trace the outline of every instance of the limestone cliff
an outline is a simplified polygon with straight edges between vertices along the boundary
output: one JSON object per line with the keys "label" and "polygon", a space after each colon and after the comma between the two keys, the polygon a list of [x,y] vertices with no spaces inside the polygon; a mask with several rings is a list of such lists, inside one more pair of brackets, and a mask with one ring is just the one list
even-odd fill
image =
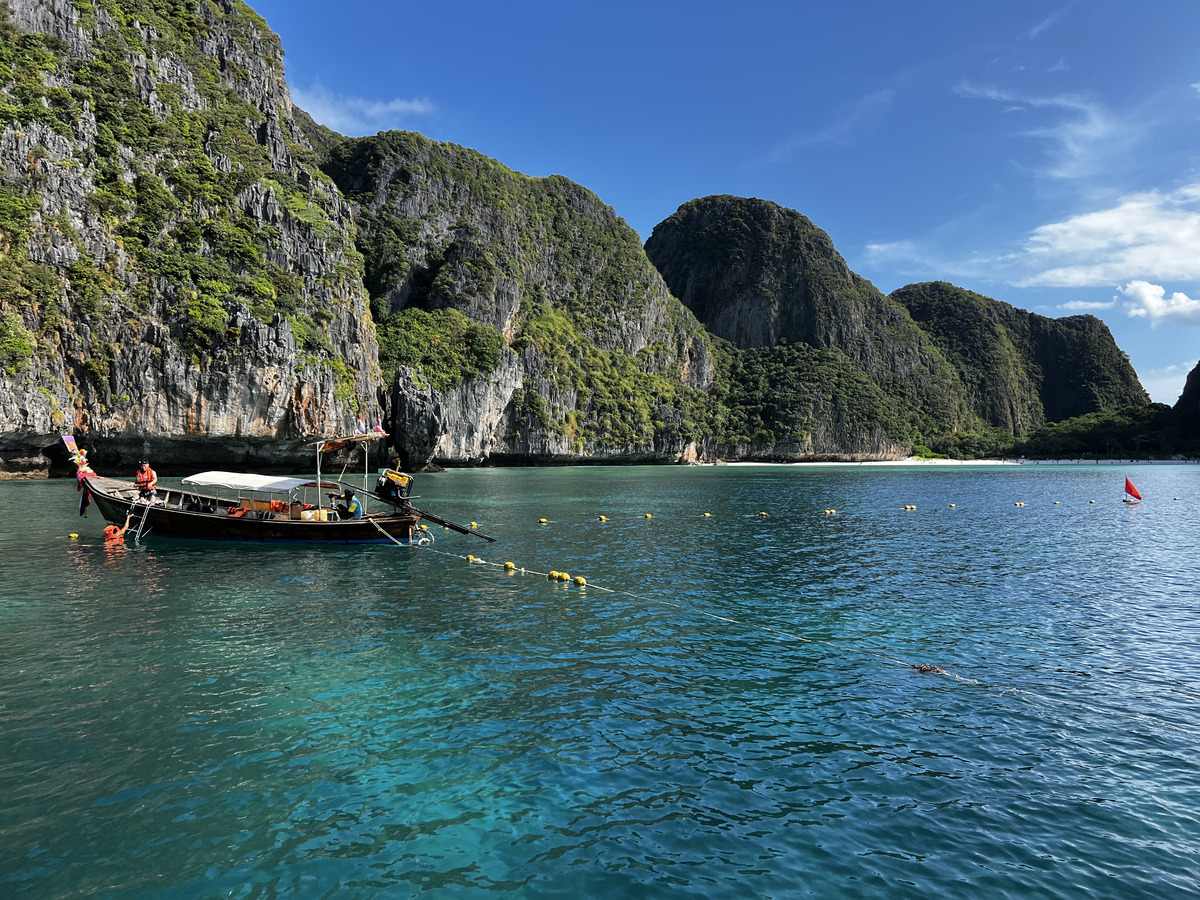
{"label": "limestone cliff", "polygon": [[1196,365],[1187,376],[1185,386],[1173,409],[1179,423],[1192,434],[1200,438],[1200,364]]}
{"label": "limestone cliff", "polygon": [[100,461],[121,462],[148,451],[165,470],[183,457],[217,461],[308,465],[282,451],[284,437],[335,430],[359,413],[373,419],[379,407],[376,337],[362,282],[362,260],[353,245],[349,205],[315,165],[284,80],[280,41],[250,9],[236,0],[165,4],[142,0],[4,0],[0,8],[0,332],[0,468],[44,472],[60,431],[74,431]]}
{"label": "limestone cliff", "polygon": [[407,466],[621,461],[861,459],[901,457],[922,441],[1023,432],[1040,422],[1146,398],[1105,328],[1089,316],[1049,321],[948,286],[912,286],[888,298],[850,270],[827,235],[804,216],[766,201],[720,196],[691,201],[657,227],[646,245],[598,196],[563,177],[529,178],[473,150],[397,131],[353,140],[331,133],[291,104],[278,38],[239,0],[0,0],[0,475],[46,473],[64,431],[75,432],[99,466],[117,468],[146,453],[163,473],[209,465],[308,469],[312,460],[286,449],[296,436],[327,435],[382,415]]}
{"label": "limestone cliff", "polygon": [[908,285],[891,295],[932,338],[958,372],[972,410],[988,423],[1020,436],[1048,423],[1129,406],[1145,406],[1150,402],[1127,357],[1119,349],[1105,323],[1088,315],[1051,319],[943,282]]}
{"label": "limestone cliff", "polygon": [[401,454],[410,466],[488,461],[502,463],[667,460],[693,455],[702,432],[696,413],[714,376],[707,334],[668,291],[642,250],[637,235],[591,192],[560,176],[531,179],[475,152],[410,133],[393,132],[345,142],[331,150],[324,169],[358,206],[359,245],[366,259],[366,280],[379,326],[381,359],[387,373],[398,372],[393,392],[393,429]]}
{"label": "limestone cliff", "polygon": [[[789,446],[800,435],[827,434],[830,438],[816,454],[840,451],[847,454],[892,455],[910,439],[932,431],[971,427],[975,421],[965,406],[955,372],[903,309],[850,270],[828,236],[803,215],[768,201],[724,195],[692,200],[655,228],[645,249],[671,289],[709,330],[733,343],[754,367],[776,368],[781,373],[803,371],[806,387],[790,386],[787,392],[797,398],[823,396],[816,409],[833,403],[844,423],[835,429],[828,415],[801,415],[786,429],[780,428],[787,413],[759,441],[781,440]],[[875,388],[865,394],[862,386],[851,388],[855,372]],[[786,366],[771,348],[791,344]],[[777,378],[764,380],[762,388],[770,392],[782,383]],[[845,419],[852,408],[858,418]]]}
{"label": "limestone cliff", "polygon": [[[886,297],[849,269],[827,235],[804,216],[764,200],[720,196],[691,201],[655,229],[645,248],[671,288],[709,329],[739,346],[741,369],[774,369],[775,375],[748,389],[746,372],[735,373],[731,383],[743,409],[768,402],[774,424],[762,429],[759,444],[774,445],[773,454],[804,436],[823,433],[844,452],[884,453],[882,437],[896,444],[921,442],[959,446],[962,435],[982,433],[1024,436],[1045,423],[1149,402],[1131,366],[1104,324],[1090,315],[1049,319],[944,283],[910,285]],[[830,414],[806,397],[834,398],[845,424],[829,434]]]}

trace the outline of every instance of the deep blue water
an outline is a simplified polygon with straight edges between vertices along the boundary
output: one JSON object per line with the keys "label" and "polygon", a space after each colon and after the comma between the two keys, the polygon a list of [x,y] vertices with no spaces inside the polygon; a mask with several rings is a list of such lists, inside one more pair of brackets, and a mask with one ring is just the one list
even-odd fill
{"label": "deep blue water", "polygon": [[[314,548],[193,543],[155,539],[119,552],[104,548],[97,514],[78,519],[73,481],[0,483],[6,517],[0,538],[0,897],[371,897],[511,895],[521,897],[1162,897],[1200,894],[1200,528],[1200,466],[1129,467],[764,467],[471,470],[419,477],[420,506],[498,536],[496,545],[438,529],[433,547]],[[1125,473],[1142,489],[1142,504],[1121,503]],[[587,587],[547,581],[551,568],[587,578]]]}

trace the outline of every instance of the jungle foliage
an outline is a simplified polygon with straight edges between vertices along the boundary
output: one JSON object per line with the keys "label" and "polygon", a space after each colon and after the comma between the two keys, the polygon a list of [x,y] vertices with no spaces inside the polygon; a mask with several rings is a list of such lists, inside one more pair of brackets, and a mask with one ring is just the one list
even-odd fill
{"label": "jungle foliage", "polygon": [[1194,457],[1200,454],[1200,429],[1172,407],[1159,403],[1153,403],[1143,406],[1135,406],[1089,414],[1044,426],[1013,446],[1012,453],[1035,458],[1127,458],[1141,459],[1169,457],[1179,455]]}
{"label": "jungle foliage", "polygon": [[718,444],[727,447],[748,446],[760,452],[776,447],[788,448],[797,453],[813,452],[813,435],[823,431],[837,434],[846,446],[864,445],[876,430],[898,445],[904,442],[909,430],[899,403],[868,378],[845,354],[835,350],[820,350],[804,344],[783,343],[770,348],[738,349],[723,341],[719,352],[722,376],[713,394],[718,404],[714,424],[718,432]]}
{"label": "jungle foliage", "polygon": [[387,317],[377,325],[381,369],[393,373],[402,365],[414,370],[436,390],[445,392],[468,377],[487,373],[494,369],[500,360],[503,337],[493,329],[472,320],[457,310],[445,309],[431,312],[410,307]]}

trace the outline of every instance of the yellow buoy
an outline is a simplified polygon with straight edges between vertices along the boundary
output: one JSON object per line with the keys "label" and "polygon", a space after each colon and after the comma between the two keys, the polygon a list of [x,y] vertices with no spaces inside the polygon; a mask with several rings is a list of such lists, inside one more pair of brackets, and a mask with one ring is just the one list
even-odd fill
{"label": "yellow buoy", "polygon": [[539,521],[540,524],[545,524],[547,523],[547,519],[543,518],[540,518]]}
{"label": "yellow buoy", "polygon": [[473,528],[477,528],[479,527],[477,522],[473,521],[469,523],[469,527]]}
{"label": "yellow buoy", "polygon": [[652,518],[652,514],[648,513],[644,515],[644,518],[649,519],[650,519]]}
{"label": "yellow buoy", "polygon": [[574,582],[576,585],[583,586],[587,583],[585,578],[581,576],[577,576],[574,578]]}
{"label": "yellow buoy", "polygon": [[77,534],[79,533],[72,533],[68,536],[72,539],[77,539],[79,535]]}
{"label": "yellow buoy", "polygon": [[564,582],[570,581],[571,576],[565,572],[561,572],[558,576],[558,580]]}
{"label": "yellow buoy", "polygon": [[468,554],[466,557],[466,561],[469,563],[473,562],[475,558],[473,555]]}
{"label": "yellow buoy", "polygon": [[1093,499],[1094,500],[1089,500],[1089,503],[1094,504],[1097,502]]}
{"label": "yellow buoy", "polygon": [[557,580],[559,575],[558,571],[552,570],[547,575],[548,580]]}
{"label": "yellow buoy", "polygon": [[769,515],[764,511],[760,511],[758,514],[759,517],[766,517]]}
{"label": "yellow buoy", "polygon": [[607,521],[607,517],[603,515],[602,515],[598,517],[598,521],[605,522]]}
{"label": "yellow buoy", "polygon": [[428,531],[428,526],[424,524],[419,525],[421,531]]}
{"label": "yellow buoy", "polygon": [[950,506],[950,508],[956,508],[956,504],[952,503],[948,506]]}
{"label": "yellow buoy", "polygon": [[1059,501],[1054,501],[1054,505],[1061,505],[1061,502]]}
{"label": "yellow buoy", "polygon": [[707,517],[705,518],[711,517],[712,514],[707,512],[706,511],[703,515],[703,517]]}
{"label": "yellow buoy", "polygon": [[515,570],[515,565],[512,561],[508,561],[504,563],[504,568],[507,570]]}

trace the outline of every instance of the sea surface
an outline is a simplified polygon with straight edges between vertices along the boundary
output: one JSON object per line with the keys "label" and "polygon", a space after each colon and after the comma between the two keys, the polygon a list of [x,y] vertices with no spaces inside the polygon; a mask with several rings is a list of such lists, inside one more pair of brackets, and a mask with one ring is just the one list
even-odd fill
{"label": "sea surface", "polygon": [[[0,482],[0,897],[331,897],[730,898],[859,897],[1160,898],[1200,894],[1200,466],[1034,466],[763,466],[466,470],[418,477],[418,506],[498,537],[492,544],[435,527],[433,545],[334,548],[145,540],[119,551],[104,547],[98,512],[79,519],[74,481]],[[548,581],[551,569],[586,578],[586,585]],[[1122,503],[1126,474],[1146,499]]]}

